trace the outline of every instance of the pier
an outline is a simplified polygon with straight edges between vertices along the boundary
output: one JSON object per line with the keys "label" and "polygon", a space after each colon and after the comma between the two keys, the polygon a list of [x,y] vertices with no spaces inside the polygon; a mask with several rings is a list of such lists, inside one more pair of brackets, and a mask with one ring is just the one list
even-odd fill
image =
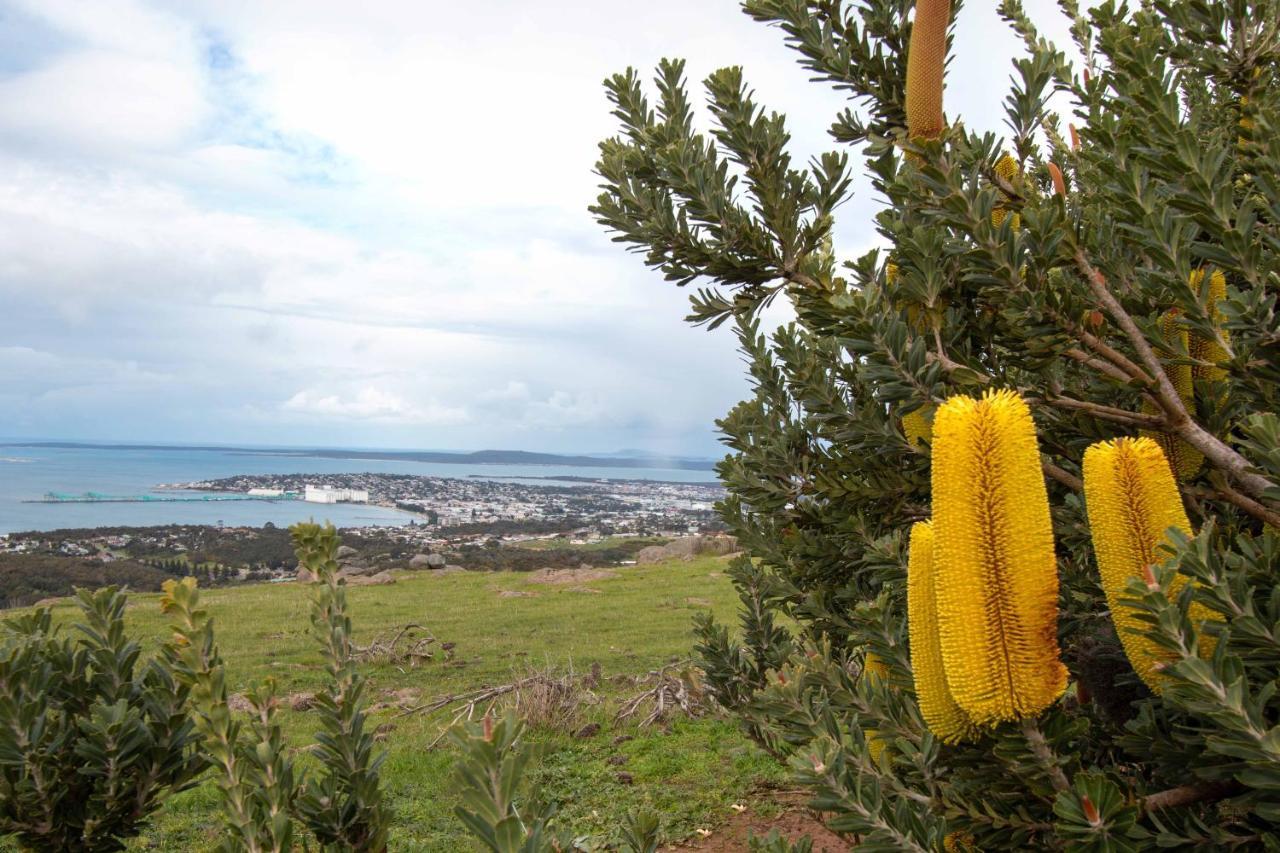
{"label": "pier", "polygon": [[75,494],[48,492],[42,498],[23,500],[24,503],[118,503],[201,502],[254,501],[279,502],[300,500],[297,495],[289,494],[269,496],[261,495],[234,494],[162,495],[112,495],[90,492]]}

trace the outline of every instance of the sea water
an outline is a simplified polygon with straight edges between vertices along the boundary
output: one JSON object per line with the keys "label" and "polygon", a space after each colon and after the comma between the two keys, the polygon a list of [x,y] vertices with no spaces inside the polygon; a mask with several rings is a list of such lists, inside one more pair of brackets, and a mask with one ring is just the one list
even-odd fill
{"label": "sea water", "polygon": [[704,483],[715,478],[710,471],[680,469],[474,464],[333,458],[267,454],[233,449],[205,448],[56,447],[0,445],[0,532],[117,526],[145,526],[169,524],[221,524],[227,526],[261,526],[269,521],[280,527],[308,519],[327,520],[340,527],[406,525],[414,516],[394,509],[362,504],[319,505],[298,501],[275,502],[259,501],[87,503],[27,503],[50,492],[78,495],[87,492],[115,495],[175,494],[156,489],[158,485],[215,479],[243,474],[318,474],[317,485],[325,474],[372,472],[460,478],[476,475],[546,485],[546,478],[643,479]]}

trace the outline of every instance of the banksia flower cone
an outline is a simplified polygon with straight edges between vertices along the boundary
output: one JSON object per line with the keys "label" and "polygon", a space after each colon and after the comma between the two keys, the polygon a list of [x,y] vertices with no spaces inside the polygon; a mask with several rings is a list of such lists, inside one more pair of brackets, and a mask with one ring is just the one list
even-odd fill
{"label": "banksia flower cone", "polygon": [[909,137],[913,139],[933,139],[941,134],[943,127],[943,90],[948,28],[950,21],[950,0],[917,0],[909,48],[905,104]]}
{"label": "banksia flower cone", "polygon": [[934,419],[932,461],[933,528],[935,537],[935,593],[942,660],[956,702],[976,724],[984,725],[1035,716],[1065,692],[1068,674],[1060,659],[1057,640],[1058,580],[1049,504],[1033,422],[1027,404],[1012,390],[988,392],[981,400],[961,396],[953,397],[940,406]]}
{"label": "banksia flower cone", "polygon": [[944,743],[957,743],[972,738],[976,732],[973,722],[955,701],[944,671],[934,588],[935,582],[934,535],[931,522],[918,522],[911,528],[908,567],[908,622],[911,663],[918,704],[925,723],[933,734]]}
{"label": "banksia flower cone", "polygon": [[[1156,667],[1167,655],[1156,644],[1134,631],[1142,625],[1132,610],[1121,603],[1129,577],[1151,577],[1151,565],[1163,560],[1158,547],[1167,541],[1167,530],[1172,527],[1190,535],[1192,531],[1176,484],[1162,449],[1156,441],[1145,437],[1120,439],[1096,443],[1086,450],[1083,462],[1084,489],[1090,530],[1102,583],[1116,628],[1128,657],[1137,674],[1154,692],[1161,692],[1161,680]],[[1199,604],[1192,604],[1190,617],[1200,620],[1212,617],[1211,611]],[[1188,578],[1177,574],[1168,591],[1171,597],[1178,595]],[[1201,653],[1212,650],[1210,644],[1202,641]]]}
{"label": "banksia flower cone", "polygon": [[[1211,363],[1216,366],[1194,365],[1191,369],[1193,379],[1198,380],[1219,381],[1226,378],[1226,370],[1217,366],[1227,358],[1227,354],[1216,340],[1208,339],[1196,334],[1190,334],[1188,342],[1188,349],[1191,357],[1198,360]],[[1209,279],[1208,294],[1208,313],[1223,338],[1229,342],[1229,332],[1221,328],[1222,316],[1219,304],[1226,296],[1226,282],[1224,274],[1219,270],[1214,270]],[[1196,270],[1190,276],[1190,286],[1198,292],[1203,285],[1204,270]]]}
{"label": "banksia flower cone", "polygon": [[920,445],[928,445],[932,437],[932,423],[934,408],[931,404],[902,415],[901,420],[901,425],[908,444],[914,447]]}
{"label": "banksia flower cone", "polygon": [[[1203,463],[1203,454],[1178,436],[1160,431],[1143,430],[1142,435],[1152,439],[1160,445],[1176,477],[1181,481],[1190,480],[1197,474]],[[1180,312],[1168,311],[1161,317],[1160,330],[1170,355],[1177,355],[1191,350],[1187,330],[1176,322]],[[1192,368],[1189,364],[1169,364],[1163,369],[1188,411],[1195,412],[1195,403]],[[1146,414],[1158,414],[1161,410],[1150,401],[1144,401],[1142,411]]]}
{"label": "banksia flower cone", "polygon": [[[888,666],[873,653],[869,652],[865,655],[863,666],[862,676],[871,685],[886,683],[889,676]],[[874,762],[878,763],[887,745],[886,740],[880,737],[876,729],[867,729],[866,734],[866,741],[869,755]]]}
{"label": "banksia flower cone", "polygon": [[[1022,174],[1016,160],[1008,154],[1004,154],[996,164],[994,170],[996,174],[1003,180],[1016,188],[1020,184]],[[995,206],[991,214],[991,224],[998,229],[1002,225],[1006,218],[1011,216],[1011,228],[1016,231],[1020,228],[1020,213],[1010,211],[1011,199],[1001,191],[1001,197],[1003,201]]]}

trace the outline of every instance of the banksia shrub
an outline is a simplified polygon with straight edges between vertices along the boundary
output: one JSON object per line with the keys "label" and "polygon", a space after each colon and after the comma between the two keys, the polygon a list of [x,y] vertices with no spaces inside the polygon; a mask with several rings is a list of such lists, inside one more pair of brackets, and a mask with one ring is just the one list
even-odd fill
{"label": "banksia shrub", "polygon": [[1028,406],[1015,392],[1005,390],[989,392],[980,399],[958,396],[945,401],[935,417],[932,462],[935,599],[943,663],[954,699],[975,723],[983,725],[1035,716],[1065,692],[1067,677],[1057,644],[1058,582],[1051,518],[1034,426]]}
{"label": "banksia shrub", "polygon": [[933,525],[929,522],[918,522],[911,527],[907,581],[907,606],[913,678],[921,715],[930,731],[944,743],[953,743],[972,738],[976,732],[972,719],[956,700],[947,678],[940,636],[937,600],[935,591],[937,567]]}
{"label": "banksia shrub", "polygon": [[[671,282],[690,286],[690,322],[729,333],[748,364],[750,395],[717,422],[729,454],[717,468],[728,493],[718,510],[743,549],[741,627],[700,621],[698,656],[721,689],[715,695],[770,753],[787,759],[815,805],[851,843],[882,851],[964,846],[983,851],[1280,848],[1280,771],[1266,733],[1280,729],[1280,32],[1275,1],[1037,4],[1075,44],[1056,46],[1019,1],[953,5],[939,0],[743,0],[748,15],[777,29],[813,81],[829,84],[850,99],[830,125],[830,151],[796,152],[786,118],[760,101],[740,68],[722,69],[706,79],[707,111],[684,79],[684,64],[662,61],[651,92],[633,69],[606,82],[619,134],[600,143],[597,221]],[[1131,582],[1118,607],[1096,565],[1091,524],[1112,524],[1084,491],[1086,448],[1145,434],[1164,447],[1195,537],[1177,525],[1154,589]],[[1024,45],[1005,92],[974,89],[986,104],[968,116],[943,103],[950,21],[978,33],[994,5]],[[1125,655],[1140,640],[1165,664],[1158,693],[1147,691]],[[867,649],[891,665],[894,688],[860,690],[858,659]],[[790,320],[770,334],[763,311],[789,299]],[[958,38],[953,47],[975,62],[988,45]],[[922,413],[948,399],[935,414],[926,453]],[[1222,623],[1198,644],[1207,607]],[[780,674],[805,671],[800,685],[777,688]],[[870,222],[850,223],[868,204],[880,205]],[[1160,532],[1143,533],[1159,560]]]}
{"label": "banksia shrub", "polygon": [[[1153,565],[1164,561],[1171,552],[1163,549],[1172,545],[1167,533],[1171,528],[1190,535],[1192,531],[1178,489],[1162,449],[1152,438],[1122,438],[1090,445],[1083,458],[1084,490],[1095,557],[1110,611],[1125,651],[1136,673],[1154,691],[1161,692],[1162,679],[1158,667],[1168,657],[1142,630],[1143,624],[1125,603],[1127,582],[1136,577],[1154,583]],[[1203,605],[1193,604],[1188,615],[1201,621],[1213,615]],[[1185,576],[1177,575],[1168,590],[1170,597],[1176,597],[1188,581]],[[1202,640],[1205,651],[1212,646]]]}
{"label": "banksia shrub", "polygon": [[379,768],[386,754],[376,748],[373,733],[366,726],[365,678],[358,668],[344,582],[338,576],[337,552],[342,542],[332,524],[299,523],[289,528],[299,563],[316,579],[311,585],[311,618],[313,635],[322,651],[329,679],[316,697],[316,711],[323,729],[315,752],[322,769],[301,788],[296,805],[299,814],[320,842],[346,850],[378,853],[386,849],[391,816],[382,799]]}
{"label": "banksia shrub", "polygon": [[175,679],[166,659],[174,648],[167,643],[157,657],[143,661],[140,644],[125,632],[126,594],[116,586],[95,591],[77,590],[76,603],[82,615],[73,628],[74,640],[54,625],[48,607],[0,623],[0,830],[30,851],[122,851],[162,803],[173,794],[192,786],[208,765],[189,711],[187,688]]}

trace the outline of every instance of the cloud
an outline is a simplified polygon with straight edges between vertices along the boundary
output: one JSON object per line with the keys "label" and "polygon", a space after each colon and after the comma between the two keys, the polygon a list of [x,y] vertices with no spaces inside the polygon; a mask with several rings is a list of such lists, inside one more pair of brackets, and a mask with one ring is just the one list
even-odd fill
{"label": "cloud", "polygon": [[[660,56],[687,56],[695,100],[703,98],[697,81],[719,66],[741,63],[762,104],[788,112],[797,163],[833,146],[825,131],[843,99],[827,87],[811,85],[776,31],[753,23],[729,4],[660,0],[644,4],[565,0],[554,3],[427,4],[381,0],[354,9],[346,0],[188,0],[0,0],[0,301],[0,431],[54,436],[449,447],[512,446],[577,452],[639,446],[674,453],[714,451],[713,421],[747,390],[731,337],[685,327],[686,296],[611,242],[585,211],[598,190],[592,170],[598,140],[617,131],[599,82],[630,64],[647,77]],[[985,7],[966,8],[961,40],[985,46],[958,54],[948,95],[971,127],[1000,130],[1000,100],[1017,40]],[[860,177],[858,196],[842,210],[836,248],[851,258],[877,241],[869,218],[878,203]],[[1032,13],[1052,10],[1052,0],[1036,0]]]}
{"label": "cloud", "polygon": [[362,388],[352,397],[344,399],[338,395],[312,389],[299,391],[280,406],[286,412],[343,420],[370,420],[422,425],[444,425],[464,422],[467,418],[464,410],[431,403],[424,407],[408,403],[402,397],[374,388]]}

